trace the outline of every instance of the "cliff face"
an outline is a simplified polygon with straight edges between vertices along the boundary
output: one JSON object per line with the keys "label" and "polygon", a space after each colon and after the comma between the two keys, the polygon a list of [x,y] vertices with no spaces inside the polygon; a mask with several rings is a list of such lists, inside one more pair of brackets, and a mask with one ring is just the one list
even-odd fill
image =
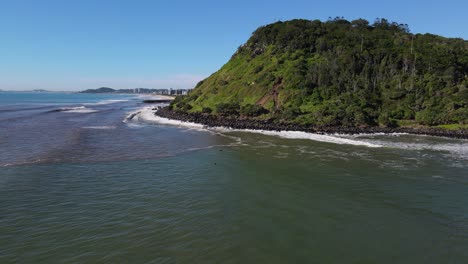
{"label": "cliff face", "polygon": [[273,118],[294,123],[333,126],[373,126],[377,125],[394,126],[403,123],[414,123],[428,125],[468,123],[468,42],[462,39],[451,39],[429,34],[410,34],[407,25],[391,23],[384,19],[378,20],[371,25],[365,20],[348,21],[338,18],[327,22],[300,20],[274,23],[257,29],[249,39],[220,70],[198,84],[188,97],[174,101],[172,108],[184,111],[249,116],[259,118]]}

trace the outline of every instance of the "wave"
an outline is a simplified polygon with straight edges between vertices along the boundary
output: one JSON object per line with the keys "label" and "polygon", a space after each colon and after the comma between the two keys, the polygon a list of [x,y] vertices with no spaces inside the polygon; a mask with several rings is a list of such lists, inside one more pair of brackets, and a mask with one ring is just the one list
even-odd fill
{"label": "wave", "polygon": [[0,167],[11,167],[16,166],[29,165],[43,163],[53,162],[57,162],[58,160],[39,159],[38,159],[34,160],[28,161],[16,162],[18,163],[12,163],[0,164]]}
{"label": "wave", "polygon": [[[457,142],[429,142],[431,141],[423,142],[411,142],[391,141],[375,140],[371,142],[373,142],[389,148],[406,149],[421,151],[426,151],[424,150],[443,152],[454,154],[459,157],[466,159],[468,158],[468,142],[462,142],[465,140],[460,140]],[[422,137],[418,135],[417,137]]]}
{"label": "wave", "polygon": [[468,140],[464,139],[458,139],[443,137],[438,137],[427,135],[415,135],[407,133],[374,133],[376,134],[362,133],[364,134],[348,135],[337,135],[341,137],[365,141],[373,144],[377,144],[387,148],[418,151],[435,151],[445,153],[455,158],[468,159]]}
{"label": "wave", "polygon": [[224,133],[235,132],[243,132],[256,133],[290,139],[303,139],[338,144],[344,144],[362,146],[370,147],[374,148],[381,147],[381,145],[355,140],[324,134],[319,134],[296,131],[270,131],[264,130],[242,129],[234,129],[223,127],[208,127],[201,124],[176,120],[160,117],[155,115],[151,107],[147,107],[140,110],[139,113],[131,113],[129,116],[133,114],[135,118],[139,120],[161,124],[170,125],[189,128],[193,129],[213,131]]}
{"label": "wave", "polygon": [[392,136],[397,137],[406,135],[410,135],[409,133],[397,132],[391,133],[387,133],[379,132],[377,133],[367,133],[349,134],[335,134],[337,135],[350,138],[357,138],[366,137],[385,136]]}
{"label": "wave", "polygon": [[192,129],[198,130],[209,131],[209,128],[206,126],[201,124],[170,119],[157,116],[154,113],[153,107],[146,107],[131,113],[129,113],[124,122],[132,121],[141,121],[149,123],[155,123],[159,124],[175,126]]}
{"label": "wave", "polygon": [[116,129],[116,126],[88,126],[84,127],[81,128],[85,129],[94,129],[103,130],[112,129]]}
{"label": "wave", "polygon": [[299,131],[273,131],[263,130],[241,129],[219,128],[214,128],[215,130],[219,130],[228,132],[233,131],[242,132],[259,133],[264,135],[275,136],[288,139],[304,139],[322,142],[338,144],[345,144],[350,145],[363,146],[375,148],[382,147],[382,145],[372,143],[368,142],[349,139],[340,137],[335,135],[325,134],[321,134],[311,133]]}
{"label": "wave", "polygon": [[49,106],[31,107],[20,108],[8,109],[0,109],[0,113],[15,112],[26,111],[39,110],[51,108],[54,107],[49,105]]}
{"label": "wave", "polygon": [[77,107],[70,107],[60,108],[55,110],[49,111],[52,112],[57,112],[74,113],[91,113],[98,112],[98,111],[93,109],[87,108],[84,106],[81,106]]}
{"label": "wave", "polygon": [[153,110],[151,109],[153,108],[144,108],[140,113],[137,118],[146,121],[154,122],[156,123],[168,125],[191,128],[196,129],[203,129],[207,131],[208,127],[202,124],[190,122],[187,122],[176,120],[160,117],[155,115]]}
{"label": "wave", "polygon": [[140,111],[134,111],[136,112],[132,112],[127,115],[124,120],[124,123],[126,123],[131,120],[132,120],[136,117],[142,112]]}
{"label": "wave", "polygon": [[274,131],[246,129],[235,129],[224,127],[210,127],[197,123],[187,122],[160,117],[155,115],[152,107],[146,107],[127,115],[128,121],[135,120],[147,122],[181,127],[218,133],[220,134],[234,132],[244,132],[261,134],[289,139],[303,139],[336,144],[343,144],[376,148],[382,147],[389,148],[407,150],[417,150],[421,151],[426,150],[450,153],[463,159],[468,159],[468,140],[453,139],[436,137],[421,135],[413,135],[406,133],[365,133],[352,135],[344,134],[320,134],[297,131]]}

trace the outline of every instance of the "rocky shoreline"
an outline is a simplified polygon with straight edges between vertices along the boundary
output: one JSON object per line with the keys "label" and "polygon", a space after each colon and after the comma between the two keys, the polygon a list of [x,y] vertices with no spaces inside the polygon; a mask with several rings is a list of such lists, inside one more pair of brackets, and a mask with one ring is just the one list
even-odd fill
{"label": "rocky shoreline", "polygon": [[165,118],[201,124],[210,127],[227,127],[235,129],[249,129],[258,130],[281,131],[298,131],[321,134],[351,134],[374,133],[404,133],[420,135],[426,135],[444,137],[463,139],[468,139],[468,130],[449,130],[437,128],[399,128],[377,127],[324,127],[306,126],[297,124],[273,122],[275,120],[257,120],[246,118],[225,117],[201,113],[189,113],[171,110],[167,107],[155,109],[155,115]]}

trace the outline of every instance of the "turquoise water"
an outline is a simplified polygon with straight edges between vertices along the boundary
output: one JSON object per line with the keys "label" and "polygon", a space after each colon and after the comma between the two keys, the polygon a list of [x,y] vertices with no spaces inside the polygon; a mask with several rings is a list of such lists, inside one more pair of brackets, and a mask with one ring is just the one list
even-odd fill
{"label": "turquoise water", "polygon": [[[322,138],[310,136],[313,140],[284,135],[270,135],[224,130],[209,130],[187,126],[163,124],[157,120],[141,118],[128,119],[129,114],[143,107],[138,98],[127,101],[114,101],[98,104],[83,100],[65,106],[61,104],[44,109],[1,112],[0,129],[0,263],[271,263],[468,263],[468,141],[405,135],[332,136],[334,143],[324,142]],[[94,111],[56,111],[49,110],[83,107]],[[22,108],[36,108],[30,104]]]}

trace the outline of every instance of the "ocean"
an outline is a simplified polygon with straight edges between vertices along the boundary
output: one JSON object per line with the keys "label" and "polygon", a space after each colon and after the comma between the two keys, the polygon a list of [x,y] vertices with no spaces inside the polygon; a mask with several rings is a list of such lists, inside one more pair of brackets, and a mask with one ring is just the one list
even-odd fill
{"label": "ocean", "polygon": [[212,128],[160,118],[153,115],[155,105],[142,104],[142,96],[59,93],[26,93],[0,92],[0,263],[468,263],[468,140],[463,140],[401,134],[323,135],[295,132],[243,131],[224,128]]}

